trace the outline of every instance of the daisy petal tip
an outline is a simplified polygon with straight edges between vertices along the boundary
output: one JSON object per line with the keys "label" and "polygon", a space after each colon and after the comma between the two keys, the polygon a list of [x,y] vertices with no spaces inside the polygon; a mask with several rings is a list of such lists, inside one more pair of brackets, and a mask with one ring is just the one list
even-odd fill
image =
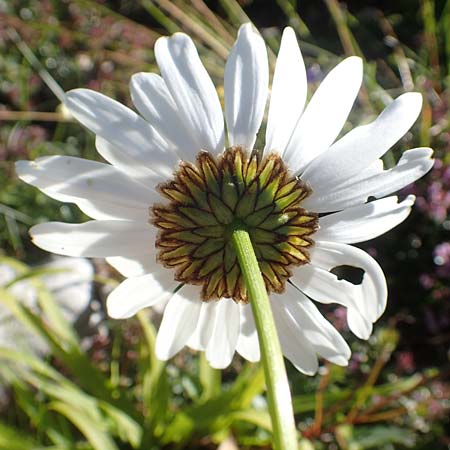
{"label": "daisy petal tip", "polygon": [[32,239],[36,238],[34,237],[39,237],[42,231],[42,226],[47,224],[38,224],[33,226],[27,231]]}
{"label": "daisy petal tip", "polygon": [[260,362],[261,358],[260,354],[258,355],[251,355],[253,356],[247,355],[244,358],[244,359],[251,363],[256,363]]}
{"label": "daisy petal tip", "polygon": [[421,176],[425,175],[428,171],[432,169],[435,163],[435,159],[433,158],[434,152],[433,148],[425,147],[419,147],[421,148],[411,149],[404,152],[405,156],[411,157],[411,159],[415,159],[420,162],[423,166],[423,170]]}
{"label": "daisy petal tip", "polygon": [[367,341],[370,337],[372,333],[373,327],[373,323],[365,318],[357,311],[349,308],[347,312],[347,321],[351,332],[357,337],[362,340],[366,340]]}
{"label": "daisy petal tip", "polygon": [[265,46],[264,40],[259,32],[251,22],[250,22],[243,24],[239,29],[237,39],[236,43],[237,42],[243,39],[244,40],[256,42],[253,40],[256,40],[261,45]]}
{"label": "daisy petal tip", "polygon": [[423,97],[421,93],[417,92],[408,92],[401,95],[394,101],[404,108],[405,111],[410,111],[411,116],[414,115],[418,117],[422,109],[423,101]]}
{"label": "daisy petal tip", "polygon": [[89,109],[88,105],[95,104],[97,103],[99,99],[104,99],[106,96],[94,90],[85,88],[78,88],[68,91],[66,94],[64,105],[68,110],[78,121],[83,122],[79,119],[85,114],[85,110]]}
{"label": "daisy petal tip", "polygon": [[241,33],[245,33],[256,32],[256,30],[252,23],[250,22],[246,22],[240,26],[238,33],[238,35]]}
{"label": "daisy petal tip", "polygon": [[357,56],[350,56],[345,59],[336,67],[345,74],[345,77],[352,81],[356,85],[361,85],[363,78],[363,62],[361,58]]}
{"label": "daisy petal tip", "polygon": [[297,370],[298,370],[302,373],[308,376],[315,376],[317,373],[319,369],[319,366],[316,367],[318,368],[312,369],[306,369],[296,366],[295,366]]}
{"label": "daisy petal tip", "polygon": [[138,309],[134,307],[133,303],[128,302],[124,302],[123,292],[117,288],[109,294],[106,300],[106,306],[107,314],[110,318],[115,319],[127,319],[131,317],[137,313]]}
{"label": "daisy petal tip", "polygon": [[28,231],[29,235],[33,244],[38,247],[44,250],[49,251],[56,253],[55,249],[51,248],[50,250],[46,244],[46,237],[49,233],[48,227],[52,226],[51,221],[46,223],[38,224],[32,227]]}
{"label": "daisy petal tip", "polygon": [[30,170],[32,170],[36,164],[35,163],[31,161],[20,160],[15,162],[15,171],[18,178],[26,182],[28,182],[29,174]]}
{"label": "daisy petal tip", "polygon": [[91,89],[83,88],[74,88],[76,89],[72,89],[67,92],[66,93],[66,106],[69,107],[68,103],[73,103],[71,102],[75,101],[81,97],[85,97],[87,95],[91,95],[89,94],[93,91]]}
{"label": "daisy petal tip", "polygon": [[293,28],[289,26],[287,27],[285,27],[283,31],[283,36],[285,35],[290,38],[296,38],[296,34]]}
{"label": "daisy petal tip", "polygon": [[407,98],[409,98],[407,99],[416,105],[416,106],[421,108],[423,103],[423,97],[421,93],[417,92],[408,92],[402,95]]}
{"label": "daisy petal tip", "polygon": [[343,356],[338,356],[329,361],[332,362],[332,363],[342,367],[347,367],[349,363],[349,358],[347,358]]}
{"label": "daisy petal tip", "polygon": [[343,60],[340,64],[343,69],[347,70],[349,74],[349,76],[360,77],[362,80],[363,70],[363,61],[361,57],[357,56],[350,56]]}
{"label": "daisy petal tip", "polygon": [[369,340],[370,337],[372,333],[370,332],[364,332],[366,333],[362,333],[359,335],[356,334],[356,336],[360,338],[360,339],[365,341]]}
{"label": "daisy petal tip", "polygon": [[107,297],[106,304],[107,316],[113,319],[124,319],[128,318],[132,316],[132,314],[127,314],[124,310],[122,305],[118,304],[117,300],[112,296],[112,295],[114,291]]}
{"label": "daisy petal tip", "polygon": [[131,76],[129,84],[131,88],[137,83],[141,83],[148,74],[147,74],[144,72],[139,72],[135,73]]}
{"label": "daisy petal tip", "polygon": [[158,360],[162,361],[166,361],[170,359],[172,355],[171,356],[168,352],[168,349],[162,345],[158,343],[158,339],[156,342],[155,350],[155,354]]}
{"label": "daisy petal tip", "polygon": [[359,68],[363,68],[363,61],[361,57],[355,55],[347,57],[344,61],[347,63],[345,64],[351,64]]}
{"label": "daisy petal tip", "polygon": [[155,349],[155,354],[158,360],[165,361],[169,360],[171,358],[177,353],[177,349],[174,350],[172,347],[165,339],[161,338],[161,336],[159,332],[158,333],[156,338]]}
{"label": "daisy petal tip", "polygon": [[403,202],[406,206],[409,206],[410,208],[414,205],[416,198],[416,196],[412,194],[411,194],[407,196]]}
{"label": "daisy petal tip", "polygon": [[[181,32],[176,32],[170,36],[164,38],[166,39],[161,42],[165,42],[169,45],[174,43],[182,45],[189,44],[193,43],[193,42],[190,36],[185,33]],[[160,37],[158,40],[161,39]]]}
{"label": "daisy petal tip", "polygon": [[167,49],[170,41],[176,35],[171,35],[173,36],[162,36],[157,39],[154,46],[154,53],[156,58],[158,58],[160,54],[164,53]]}
{"label": "daisy petal tip", "polygon": [[231,363],[231,361],[216,361],[209,358],[207,358],[207,360],[210,366],[214,369],[219,370],[223,370],[227,368]]}

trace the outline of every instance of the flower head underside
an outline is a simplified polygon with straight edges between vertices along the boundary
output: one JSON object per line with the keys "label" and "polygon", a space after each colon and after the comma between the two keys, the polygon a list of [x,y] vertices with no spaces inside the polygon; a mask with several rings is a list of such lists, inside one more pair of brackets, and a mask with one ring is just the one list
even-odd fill
{"label": "flower head underside", "polygon": [[223,297],[246,303],[247,293],[231,239],[231,232],[237,227],[243,227],[249,232],[268,292],[283,293],[285,282],[292,276],[290,267],[304,264],[309,261],[308,249],[313,243],[311,236],[317,228],[318,220],[316,214],[306,212],[300,204],[310,193],[308,186],[298,179],[289,175],[286,166],[275,152],[263,158],[255,151],[249,157],[239,146],[228,149],[216,159],[207,152],[199,153],[196,164],[182,162],[172,181],[159,185],[159,191],[171,202],[167,205],[155,205],[152,209],[152,222],[160,231],[155,245],[159,250],[158,259],[165,267],[175,269],[175,279],[179,282],[202,285],[202,300],[219,299]]}

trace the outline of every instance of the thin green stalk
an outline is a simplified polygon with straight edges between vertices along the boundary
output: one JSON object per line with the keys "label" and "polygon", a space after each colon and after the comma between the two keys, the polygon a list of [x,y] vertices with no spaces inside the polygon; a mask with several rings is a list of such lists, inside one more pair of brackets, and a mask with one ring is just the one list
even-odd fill
{"label": "thin green stalk", "polygon": [[284,361],[266,289],[251,241],[247,230],[242,225],[237,225],[232,232],[232,240],[238,259],[248,293],[254,316],[260,344],[262,361],[265,375],[267,390],[269,410],[272,420],[274,443],[275,450],[298,450],[297,433],[294,420],[292,402]]}

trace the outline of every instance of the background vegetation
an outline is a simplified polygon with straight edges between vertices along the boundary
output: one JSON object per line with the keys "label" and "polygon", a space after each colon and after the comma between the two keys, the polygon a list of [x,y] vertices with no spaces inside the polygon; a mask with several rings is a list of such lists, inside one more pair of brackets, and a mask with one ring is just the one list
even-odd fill
{"label": "background vegetation", "polygon": [[[437,160],[431,174],[400,194],[416,193],[418,200],[413,214],[402,226],[363,247],[376,257],[387,274],[390,291],[389,306],[370,341],[360,341],[349,334],[340,308],[325,311],[351,344],[353,355],[348,369],[324,364],[316,377],[304,377],[289,366],[297,422],[302,434],[301,449],[447,449],[449,445],[450,244],[448,240],[450,225],[449,85],[450,81],[450,0],[347,1],[327,0],[257,0],[172,0],[0,0],[0,271],[12,268],[15,275],[5,282],[0,276],[0,306],[7,309],[33,338],[45,342],[46,352],[23,351],[10,346],[0,349],[1,400],[0,405],[0,449],[94,449],[98,450],[180,448],[270,448],[270,422],[264,398],[264,384],[261,368],[236,358],[231,368],[221,372],[211,369],[202,356],[187,350],[165,365],[154,358],[156,313],[143,312],[130,321],[102,321],[88,337],[65,318],[43,279],[49,270],[35,268],[49,257],[30,243],[26,230],[35,223],[50,220],[80,222],[86,219],[74,205],[58,203],[15,178],[13,161],[46,155],[61,154],[97,159],[92,135],[64,114],[58,99],[58,84],[65,90],[89,86],[130,105],[127,81],[137,71],[156,71],[153,46],[158,36],[182,30],[192,35],[220,93],[222,89],[223,66],[240,24],[252,20],[267,40],[272,67],[283,27],[290,24],[297,32],[306,61],[311,93],[329,69],[346,55],[360,54],[365,60],[364,86],[346,128],[371,120],[393,97],[412,89],[425,95],[423,113],[412,131],[384,158],[387,166],[393,165],[403,150],[415,146],[433,146]],[[96,272],[93,297],[100,302],[100,317],[105,296],[121,277],[101,261],[94,261]],[[19,286],[25,284],[35,292],[36,303],[33,308],[22,301]],[[10,319],[0,319],[0,329]]]}

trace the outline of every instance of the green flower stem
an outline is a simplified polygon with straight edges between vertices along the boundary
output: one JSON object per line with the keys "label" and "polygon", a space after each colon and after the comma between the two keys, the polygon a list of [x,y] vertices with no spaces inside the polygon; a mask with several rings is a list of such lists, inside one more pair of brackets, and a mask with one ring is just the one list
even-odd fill
{"label": "green flower stem", "polygon": [[244,226],[237,224],[232,231],[232,239],[248,293],[254,316],[261,350],[261,355],[266,381],[269,409],[272,421],[275,450],[298,450],[297,433],[294,420],[292,402],[287,376],[280,344],[265,285],[248,232]]}

